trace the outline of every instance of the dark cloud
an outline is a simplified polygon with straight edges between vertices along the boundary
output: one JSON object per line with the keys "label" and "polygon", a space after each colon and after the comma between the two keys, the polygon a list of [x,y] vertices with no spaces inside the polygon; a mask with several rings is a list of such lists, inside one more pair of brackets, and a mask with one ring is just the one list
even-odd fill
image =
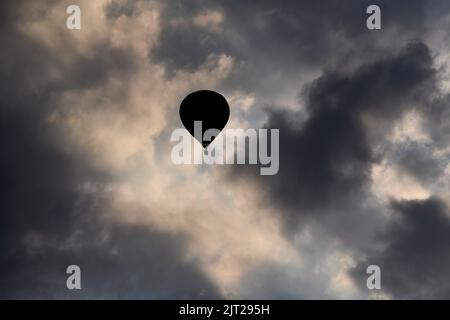
{"label": "dark cloud", "polygon": [[[435,22],[450,12],[448,1],[400,0],[372,1],[332,0],[302,1],[185,1],[162,2],[161,33],[157,47],[149,53],[149,59],[162,64],[173,72],[182,69],[194,70],[212,54],[230,54],[236,66],[222,87],[226,90],[250,91],[262,102],[287,86],[300,87],[303,74],[322,74],[302,89],[303,108],[300,112],[269,108],[267,128],[280,128],[280,170],[277,176],[260,177],[241,167],[233,173],[247,172],[242,178],[255,178],[255,187],[268,187],[271,197],[266,199],[279,205],[286,226],[298,232],[298,218],[310,212],[319,230],[332,238],[337,235],[356,256],[365,251],[368,256],[352,273],[364,287],[366,264],[373,263],[382,266],[384,290],[397,298],[449,297],[448,280],[450,227],[447,209],[440,200],[393,202],[395,217],[378,240],[385,248],[377,252],[370,233],[380,226],[380,212],[388,209],[371,205],[370,168],[389,152],[394,153],[396,165],[422,182],[431,183],[441,177],[449,158],[436,159],[432,150],[447,148],[450,134],[448,96],[438,94],[432,51],[424,39],[435,27]],[[123,99],[127,92],[126,79],[134,76],[137,66],[131,54],[100,41],[88,56],[71,55],[69,60],[21,31],[24,22],[45,17],[48,7],[60,3],[52,0],[38,3],[27,1],[1,1],[0,6],[0,42],[5,44],[0,52],[0,249],[0,298],[214,298],[220,295],[195,260],[186,260],[186,238],[141,226],[121,224],[108,219],[110,196],[104,187],[114,179],[110,174],[90,165],[89,160],[63,141],[64,134],[55,122],[48,121],[54,111],[63,112],[57,98],[64,92],[98,88],[114,76],[124,80],[123,91],[118,89],[110,99]],[[306,291],[300,293],[290,285],[298,280],[287,266],[266,264],[255,269],[241,284],[243,297],[254,298],[259,289],[261,298],[321,297],[328,283],[305,280]],[[429,145],[413,143],[400,146],[387,146],[386,137],[395,123],[404,113],[414,109],[424,118],[424,129],[433,139]],[[209,30],[192,23],[192,18],[207,9],[218,10],[225,14],[219,30]],[[105,8],[108,19],[136,15],[138,1],[113,2]],[[82,292],[70,292],[65,289],[65,268],[71,263],[82,266]],[[383,30],[371,32],[365,28],[365,10],[369,4],[379,4],[382,9]],[[63,33],[60,38],[70,48],[73,43]],[[95,185],[97,192],[84,190],[86,185]],[[318,251],[316,242],[311,251]]]}
{"label": "dark cloud", "polygon": [[[177,298],[218,297],[215,289],[198,269],[195,262],[186,261],[182,243],[187,243],[179,237],[162,234],[154,230],[111,223],[101,218],[106,209],[104,196],[92,195],[79,191],[82,184],[87,182],[101,185],[106,177],[100,172],[87,168],[83,161],[62,153],[45,142],[45,135],[49,130],[36,116],[30,118],[26,111],[23,115],[1,112],[0,139],[1,143],[0,224],[0,275],[1,298]],[[65,287],[65,268],[71,264],[79,264],[83,271],[82,292],[69,292]]]}
{"label": "dark cloud", "polygon": [[204,63],[209,54],[228,53],[232,53],[232,48],[222,36],[195,25],[192,21],[195,16],[208,9],[218,9],[217,3],[211,2],[207,4],[203,1],[190,1],[188,2],[177,2],[171,5],[166,5],[163,7],[162,18],[163,29],[160,37],[159,45],[151,51],[151,57],[152,61],[159,61],[165,64],[168,70],[172,72],[175,70],[183,69],[194,70]]}
{"label": "dark cloud", "polygon": [[[109,174],[90,165],[89,160],[60,138],[64,135],[56,122],[47,121],[52,112],[60,108],[55,97],[67,91],[94,88],[113,75],[127,76],[133,72],[132,58],[124,51],[111,48],[106,44],[99,44],[93,55],[88,58],[76,57],[71,65],[62,64],[60,57],[54,55],[42,44],[20,32],[18,25],[25,15],[38,19],[41,15],[40,11],[28,11],[30,3],[2,2],[0,41],[8,44],[0,54],[0,281],[0,299],[89,298],[204,298],[218,297],[217,291],[200,269],[196,262],[186,258],[185,238],[175,234],[165,234],[150,228],[128,225],[110,221],[106,217],[110,195],[101,191],[113,179]],[[66,267],[77,263],[82,269],[82,291],[75,292],[66,289]],[[56,69],[67,75],[62,79],[53,79],[50,74],[52,69]],[[93,184],[99,192],[87,191],[82,187]]]}
{"label": "dark cloud", "polygon": [[382,290],[396,298],[419,299],[445,299],[450,297],[450,279],[448,271],[450,267],[450,254],[448,249],[450,244],[450,213],[448,208],[443,202],[436,198],[432,198],[425,200],[419,200],[392,202],[392,208],[394,212],[394,220],[380,236],[379,240],[383,245],[384,249],[373,252],[353,270],[353,274],[359,285],[364,288],[367,275],[365,273],[366,267],[371,264],[380,265],[382,278]]}
{"label": "dark cloud", "polygon": [[280,128],[280,170],[276,176],[262,178],[264,183],[268,184],[272,191],[275,201],[296,211],[321,209],[350,201],[358,201],[370,177],[370,167],[378,161],[378,155],[373,150],[370,130],[366,124],[367,121],[379,121],[392,124],[410,106],[410,102],[420,99],[434,77],[431,55],[428,48],[422,43],[416,42],[407,46],[397,54],[363,66],[350,74],[343,74],[338,71],[327,71],[305,89],[307,118],[300,127],[294,119],[299,116],[290,111],[271,112],[267,127],[272,128]]}
{"label": "dark cloud", "polygon": [[[257,91],[262,96],[266,91],[268,97],[284,89],[280,84],[286,85],[290,81],[295,81],[311,72],[316,72],[325,66],[343,62],[355,64],[375,58],[381,53],[386,53],[400,46],[409,39],[419,37],[427,32],[430,7],[423,0],[409,1],[353,1],[349,0],[285,1],[280,5],[279,1],[220,1],[216,2],[190,1],[166,6],[163,12],[163,28],[159,45],[152,51],[152,57],[172,67],[192,69],[204,62],[210,53],[226,53],[234,57],[238,66],[227,79],[226,84],[229,88],[247,91]],[[172,23],[178,19],[190,19],[204,10],[219,10],[225,15],[219,34],[190,25],[177,25]],[[372,32],[366,29],[367,7],[377,3],[382,9],[383,32]],[[445,1],[437,1],[432,7],[439,8],[446,6]],[[436,10],[435,19],[444,15],[442,11]]]}
{"label": "dark cloud", "polygon": [[[375,204],[370,191],[372,166],[391,153],[395,152],[396,160],[404,171],[422,181],[431,183],[442,176],[447,162],[435,158],[426,145],[413,144],[387,147],[386,141],[394,125],[407,112],[415,110],[422,113],[438,91],[436,87],[436,73],[430,48],[416,40],[397,52],[363,65],[355,70],[346,72],[339,69],[327,70],[317,79],[304,88],[305,112],[282,111],[270,111],[267,128],[280,128],[280,170],[276,176],[259,177],[252,172],[256,184],[267,187],[272,196],[270,200],[278,204],[281,209],[287,231],[286,235],[293,240],[299,226],[310,225],[311,217],[327,230],[328,235],[337,236],[357,258],[379,246],[372,242],[378,230],[391,223],[381,218],[387,209]],[[442,297],[446,288],[434,290],[431,281],[439,282],[444,275],[444,267],[435,279],[430,272],[427,281],[417,281],[419,274],[409,277],[417,291],[423,291],[422,298],[429,296]],[[389,277],[400,278],[391,282],[389,290],[399,297],[409,297],[407,291],[402,288],[401,266],[396,269],[382,268]],[[438,220],[445,216],[441,210],[434,214],[438,202],[430,201],[430,205],[423,205],[424,216],[427,210]],[[396,263],[394,258],[388,255],[380,257],[380,264]],[[446,238],[437,238],[433,240],[443,248],[449,247]],[[399,250],[398,254],[413,258],[415,254],[411,246],[410,251]],[[415,227],[410,237],[423,237],[422,231]],[[393,233],[404,225],[393,223]],[[408,211],[398,205],[397,210]],[[242,167],[236,171],[242,174]],[[409,230],[406,222],[404,229]],[[364,268],[364,285],[366,277]]]}
{"label": "dark cloud", "polygon": [[[0,113],[1,170],[0,197],[0,275],[1,298],[149,298],[185,298],[218,297],[217,292],[198,268],[195,261],[187,262],[182,244],[187,242],[179,236],[163,234],[157,231],[142,227],[122,225],[101,218],[107,209],[107,195],[87,194],[79,189],[84,183],[92,183],[100,186],[109,180],[106,174],[92,169],[81,159],[61,151],[49,142],[53,140],[52,129],[45,125],[42,118],[28,109],[16,111],[2,109]],[[65,268],[72,263],[82,267],[82,292],[69,292],[65,287]],[[18,110],[26,107],[18,104]]]}

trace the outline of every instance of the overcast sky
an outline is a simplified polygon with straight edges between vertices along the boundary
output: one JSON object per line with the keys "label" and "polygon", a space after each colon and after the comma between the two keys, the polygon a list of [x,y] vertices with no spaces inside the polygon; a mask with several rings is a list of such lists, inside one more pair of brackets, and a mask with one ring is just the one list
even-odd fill
{"label": "overcast sky", "polygon": [[[75,0],[5,1],[0,1],[0,273],[0,298],[16,299],[79,298],[124,298],[157,299],[171,298],[364,299],[450,298],[450,3],[445,0],[365,0],[213,1]],[[227,98],[231,112],[227,128],[275,128],[280,130],[280,166],[277,176],[260,176],[258,167],[247,165],[174,165],[171,160],[171,131],[182,126],[178,113],[180,102],[190,92],[202,89],[216,90]],[[82,271],[82,291],[66,289],[66,266],[78,264]],[[382,30],[366,29],[366,9],[371,3],[381,6]],[[66,29],[66,6],[77,3],[82,11],[81,30]],[[372,264],[380,266],[382,290],[368,291],[366,267]]]}

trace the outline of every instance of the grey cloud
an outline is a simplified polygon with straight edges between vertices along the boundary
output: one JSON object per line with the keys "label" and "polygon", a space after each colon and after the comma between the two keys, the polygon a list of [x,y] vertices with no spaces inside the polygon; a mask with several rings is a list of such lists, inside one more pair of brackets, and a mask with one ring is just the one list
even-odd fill
{"label": "grey cloud", "polygon": [[[425,1],[376,1],[383,11],[383,32],[369,32],[366,27],[366,8],[374,1],[322,1],[283,1],[282,5],[277,1],[223,1],[215,2],[193,1],[167,6],[163,16],[166,24],[162,32],[160,44],[153,52],[152,57],[177,68],[194,68],[203,62],[211,52],[231,54],[240,64],[227,80],[227,87],[248,91],[258,91],[260,96],[267,92],[267,97],[286,86],[291,81],[297,81],[303,76],[321,69],[325,66],[343,62],[357,64],[361,61],[376,57],[381,53],[386,53],[396,48],[409,39],[419,37],[427,32],[429,9]],[[188,18],[206,9],[219,10],[225,14],[221,33],[213,33],[190,26],[175,26],[169,23],[175,19]],[[444,1],[435,2],[434,8],[446,7]],[[435,19],[443,15],[442,11],[436,10]],[[388,38],[395,34],[395,40]]]}
{"label": "grey cloud", "polygon": [[366,115],[392,124],[408,107],[410,102],[417,99],[420,92],[424,91],[433,80],[435,74],[429,49],[422,43],[417,42],[408,45],[400,53],[361,67],[354,74],[342,74],[338,71],[326,72],[309,86],[305,92],[308,117],[302,126],[294,126],[292,120],[298,116],[290,111],[273,112],[270,116],[267,127],[272,128],[280,128],[280,170],[277,176],[263,178],[263,183],[268,184],[274,194],[274,200],[299,211],[303,209],[315,209],[335,205],[341,201],[357,201],[370,177],[370,166],[378,161],[378,156],[372,149],[369,130],[362,119]]}
{"label": "grey cloud", "polygon": [[[7,298],[170,298],[219,297],[214,287],[198,268],[195,262],[186,261],[182,238],[163,234],[155,230],[117,224],[103,220],[102,215],[109,209],[106,205],[108,194],[89,194],[79,191],[82,184],[87,182],[102,185],[110,180],[106,174],[93,169],[81,159],[66,154],[50,144],[52,130],[42,123],[42,119],[26,109],[21,113],[1,110],[1,148],[0,219],[0,285],[2,289],[0,297]],[[71,264],[79,264],[83,272],[83,290],[78,294],[65,289],[65,267]]]}
{"label": "grey cloud", "polygon": [[371,264],[379,265],[382,273],[382,289],[396,298],[407,299],[430,299],[434,298],[443,299],[450,297],[449,275],[450,257],[448,250],[450,243],[450,227],[449,210],[443,202],[436,198],[432,198],[425,200],[419,200],[392,202],[392,208],[395,213],[394,220],[379,237],[378,241],[383,244],[384,249],[370,253],[352,272],[359,285],[364,288],[366,279],[365,268]]}
{"label": "grey cloud", "polygon": [[[355,255],[371,253],[352,274],[360,282],[367,262],[379,263],[383,270],[383,286],[395,297],[449,297],[448,280],[448,209],[437,199],[392,203],[399,220],[390,223],[379,241],[388,245],[383,252],[372,247],[373,233],[384,225],[380,212],[388,209],[374,203],[370,190],[370,168],[384,156],[374,149],[380,143],[388,152],[384,138],[399,118],[414,107],[424,116],[426,130],[432,137],[431,149],[448,147],[448,96],[438,96],[432,49],[426,45],[426,35],[434,30],[434,23],[450,11],[447,1],[377,1],[383,11],[383,32],[369,32],[365,27],[365,10],[372,1],[281,1],[162,2],[162,31],[157,47],[149,53],[149,59],[162,64],[173,72],[183,69],[194,70],[213,52],[232,55],[236,65],[222,89],[254,92],[260,109],[271,105],[270,97],[289,85],[299,90],[305,74],[322,74],[301,90],[305,108],[300,111],[275,110],[269,106],[267,128],[280,128],[280,171],[276,177],[261,177],[242,167],[233,172],[233,183],[238,183],[239,177],[255,179],[255,187],[268,186],[271,196],[266,200],[278,204],[287,230],[298,232],[299,219],[314,217],[314,223],[332,238],[337,235]],[[19,31],[19,26],[28,19],[39,19],[53,1],[42,2],[41,8],[29,1],[2,1],[0,5],[0,41],[7,44],[0,53],[0,298],[117,298],[212,298],[221,296],[196,262],[185,260],[185,239],[180,235],[165,234],[157,230],[111,222],[103,217],[108,210],[108,194],[103,192],[90,194],[80,191],[80,186],[88,182],[103,187],[113,178],[61,143],[61,132],[57,125],[45,121],[58,107],[55,97],[69,90],[79,91],[99,87],[112,76],[132,77],[137,67],[129,53],[100,42],[89,58],[77,56],[69,66],[42,44]],[[301,292],[289,285],[298,279],[283,265],[263,265],[241,283],[243,297],[278,298],[323,297],[324,280],[299,280],[307,289]],[[400,166],[421,181],[431,181],[441,176],[445,163],[431,156],[427,146],[413,144],[394,151]],[[171,23],[178,18],[189,19],[206,9],[220,10],[225,16],[220,32],[212,32],[194,25],[181,27]],[[65,266],[79,263],[84,272],[82,293],[68,293],[65,289]],[[109,19],[135,15],[137,1],[111,2],[105,10]],[[366,119],[379,124],[382,139],[367,126]],[[56,80],[49,75],[54,67],[67,76]],[[311,252],[303,252],[311,267],[316,263]],[[163,139],[157,141],[156,148],[161,151]],[[110,99],[121,99],[125,90]],[[315,243],[309,250],[314,251],[321,247]],[[286,239],[293,240],[292,233],[286,233]],[[265,290],[256,297],[259,288]],[[408,44],[411,38],[419,39]]]}
{"label": "grey cloud", "polygon": [[[117,223],[105,218],[110,200],[107,191],[89,192],[83,191],[82,185],[93,184],[100,190],[113,181],[113,177],[102,169],[92,167],[88,159],[69,146],[63,144],[62,133],[57,123],[46,121],[51,113],[61,107],[54,98],[67,91],[94,88],[102,84],[112,75],[128,76],[132,74],[134,66],[131,55],[100,43],[91,58],[78,57],[68,67],[42,44],[19,31],[20,21],[29,17],[39,19],[39,11],[31,11],[31,2],[12,2],[2,1],[0,41],[8,44],[0,54],[0,271],[0,299],[108,298],[208,298],[219,297],[217,290],[200,268],[196,261],[186,259],[185,239],[181,235],[167,234],[149,228]],[[82,291],[70,293],[66,288],[66,266],[77,263],[82,269]],[[50,68],[56,68],[66,74],[64,79],[56,80],[49,76]]]}
{"label": "grey cloud", "polygon": [[425,124],[424,128],[427,133],[431,136],[432,140],[436,147],[441,148],[447,147],[450,143],[450,123],[448,120],[450,117],[450,95],[444,95],[436,98],[427,105],[424,109],[425,120]]}
{"label": "grey cloud", "polygon": [[437,181],[444,173],[446,164],[448,163],[448,156],[437,156],[433,154],[436,150],[431,144],[422,144],[415,142],[410,142],[403,146],[401,151],[396,151],[400,154],[398,160],[401,168],[407,173],[417,178],[420,182],[427,183],[432,183]]}
{"label": "grey cloud", "polygon": [[[43,123],[41,118],[23,105],[18,105],[23,111],[1,110],[0,133],[1,147],[0,220],[0,285],[2,289],[0,297],[5,298],[175,298],[219,297],[214,287],[198,268],[195,262],[185,261],[185,254],[182,244],[186,242],[178,236],[165,235],[155,230],[111,223],[101,218],[107,209],[107,194],[89,194],[79,191],[82,184],[87,182],[102,185],[110,180],[106,174],[90,168],[83,160],[64,153],[50,143],[52,130]],[[83,290],[79,293],[69,292],[65,287],[65,267],[71,264],[79,264],[83,272]]]}
{"label": "grey cloud", "polygon": [[[243,169],[254,179],[256,184],[268,187],[272,196],[269,201],[275,202],[281,209],[287,231],[286,236],[293,241],[301,226],[318,224],[331,236],[336,235],[357,259],[379,246],[373,242],[378,231],[392,223],[383,217],[386,209],[374,199],[370,191],[371,167],[392,151],[387,149],[385,140],[393,127],[405,112],[415,110],[422,113],[438,91],[436,84],[436,72],[430,49],[424,44],[416,40],[397,52],[368,63],[353,71],[345,72],[339,69],[326,71],[317,79],[304,88],[305,112],[271,111],[266,128],[280,128],[280,170],[277,176],[259,177],[249,168],[239,168],[233,178],[238,178]],[[430,182],[442,176],[446,162],[438,162],[423,145],[409,145],[395,151],[402,168],[419,179]],[[424,292],[421,297],[432,296],[441,297],[445,292],[433,289],[429,281],[438,282],[440,275],[435,278],[431,272],[428,281],[423,283],[411,276],[412,284]],[[389,290],[401,297],[408,297],[400,281],[393,281]],[[381,132],[372,132],[373,128],[367,122],[380,123]],[[393,277],[401,277],[399,270],[383,269]],[[422,211],[433,211],[434,207],[425,206]],[[389,264],[392,256],[386,255],[384,262]],[[304,248],[298,248],[304,257],[312,258],[304,253]],[[411,236],[421,237],[414,228]],[[409,257],[410,252],[397,253]],[[444,242],[443,247],[449,245]]]}

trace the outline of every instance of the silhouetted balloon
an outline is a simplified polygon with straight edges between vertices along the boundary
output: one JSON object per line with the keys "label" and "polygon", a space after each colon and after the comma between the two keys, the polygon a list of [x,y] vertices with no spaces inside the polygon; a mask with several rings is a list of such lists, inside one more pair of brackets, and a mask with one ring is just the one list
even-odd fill
{"label": "silhouetted balloon", "polygon": [[[225,98],[220,94],[216,92],[208,90],[202,90],[193,92],[186,96],[181,103],[179,112],[181,120],[186,129],[197,139],[200,138],[199,142],[206,148],[215,138],[214,136],[211,141],[202,141],[203,135],[206,130],[214,128],[220,131],[224,128],[229,119],[230,111],[229,106]],[[202,121],[202,137],[195,137],[194,134],[194,121]]]}

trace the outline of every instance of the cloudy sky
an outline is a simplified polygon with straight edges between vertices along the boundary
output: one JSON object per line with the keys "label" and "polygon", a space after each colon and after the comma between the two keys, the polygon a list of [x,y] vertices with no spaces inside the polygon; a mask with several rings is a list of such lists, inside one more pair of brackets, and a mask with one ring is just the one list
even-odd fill
{"label": "cloudy sky", "polygon": [[[76,0],[4,1],[0,5],[0,298],[14,299],[127,298],[150,299],[180,298],[287,299],[373,299],[450,298],[450,3],[445,0],[352,0],[224,1]],[[232,112],[226,128],[276,128],[280,130],[280,170],[276,176],[260,176],[258,167],[242,165],[174,165],[171,160],[171,131],[182,126],[178,114],[180,102],[190,91],[212,89],[226,96]],[[382,30],[371,31],[366,28],[366,7],[377,3],[382,9]],[[73,263],[82,269],[82,291],[66,289],[66,268]],[[81,30],[66,29],[66,7],[77,3],[82,11]],[[368,291],[366,267],[372,263],[381,267],[382,290]]]}

